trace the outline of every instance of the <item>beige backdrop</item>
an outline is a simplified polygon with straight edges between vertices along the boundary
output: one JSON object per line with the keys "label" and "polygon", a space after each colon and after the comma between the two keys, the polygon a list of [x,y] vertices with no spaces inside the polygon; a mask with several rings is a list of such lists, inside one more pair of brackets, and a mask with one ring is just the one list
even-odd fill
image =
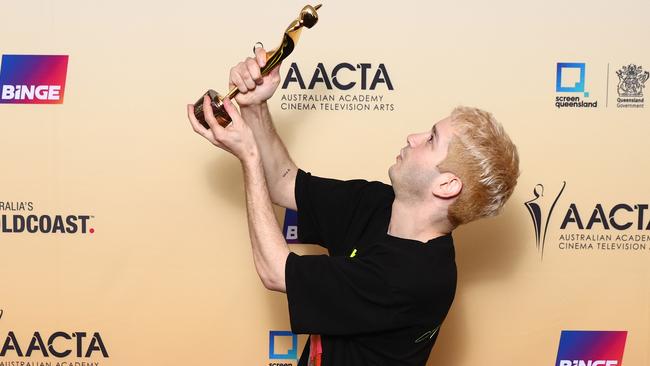
{"label": "beige backdrop", "polygon": [[[10,350],[0,362],[96,362],[101,365],[270,364],[269,330],[290,330],[285,295],[264,290],[254,269],[247,230],[241,170],[236,159],[193,134],[185,115],[185,104],[193,102],[209,87],[225,93],[229,67],[248,56],[256,40],[274,48],[304,2],[291,0],[278,3],[254,0],[249,2],[73,1],[5,2],[0,17],[0,54],[69,55],[65,102],[59,105],[0,104],[0,153],[3,157],[0,202],[33,202],[33,214],[92,215],[93,234],[50,234],[0,233],[0,343],[13,331],[24,353],[36,330],[45,338],[57,331],[89,333],[99,332],[110,357],[96,352],[89,358],[18,357]],[[605,230],[599,223],[589,230],[560,226],[571,203],[575,203],[585,224],[598,203],[607,211],[616,204],[648,204],[648,108],[616,108],[617,69],[632,63],[650,68],[648,2],[559,1],[535,2],[501,1],[429,2],[327,1],[321,10],[319,24],[303,33],[297,49],[282,66],[283,80],[294,61],[308,84],[319,62],[329,74],[338,63],[369,63],[368,81],[383,63],[395,90],[380,82],[375,90],[361,90],[359,72],[341,70],[341,80],[359,82],[352,90],[327,90],[323,83],[303,92],[295,82],[277,92],[270,104],[277,127],[298,166],[317,175],[346,179],[363,178],[388,182],[387,171],[409,133],[426,130],[460,104],[480,107],[495,113],[519,147],[522,173],[518,187],[501,216],[471,224],[455,232],[459,278],[457,297],[427,365],[555,365],[561,330],[627,330],[623,365],[650,364],[649,239],[638,238],[646,250],[561,249],[560,234],[650,234],[650,230]],[[282,99],[295,94],[346,96],[375,95],[391,106],[389,111],[298,110],[283,108]],[[585,62],[589,101],[598,101],[598,108],[556,108],[556,62]],[[543,259],[536,248],[533,223],[524,203],[534,198],[533,187],[543,183],[551,203],[565,180],[567,185],[550,218]],[[291,249],[302,254],[321,252],[316,246],[295,244]],[[619,211],[620,221],[635,220],[636,214]],[[74,350],[74,340],[56,343]],[[5,210],[0,215],[31,214]],[[299,355],[306,338],[300,335]],[[276,210],[281,225],[284,210]]]}

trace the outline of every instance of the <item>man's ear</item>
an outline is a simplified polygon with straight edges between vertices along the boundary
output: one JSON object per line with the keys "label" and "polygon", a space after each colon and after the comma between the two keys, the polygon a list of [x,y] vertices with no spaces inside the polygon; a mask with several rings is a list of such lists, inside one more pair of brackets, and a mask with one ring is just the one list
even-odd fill
{"label": "man's ear", "polygon": [[442,173],[436,178],[432,193],[437,197],[445,199],[450,199],[455,197],[459,195],[462,189],[463,184],[459,177],[450,172]]}

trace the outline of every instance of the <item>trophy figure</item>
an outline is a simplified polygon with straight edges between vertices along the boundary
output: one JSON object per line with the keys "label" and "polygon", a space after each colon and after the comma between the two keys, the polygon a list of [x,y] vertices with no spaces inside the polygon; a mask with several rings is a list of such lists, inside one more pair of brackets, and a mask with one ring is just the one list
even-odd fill
{"label": "trophy figure", "polygon": [[[301,11],[297,19],[292,22],[285,31],[283,37],[281,44],[278,48],[267,52],[266,57],[266,64],[260,69],[262,76],[266,75],[292,52],[299,39],[303,27],[311,28],[317,23],[318,19],[317,10],[322,6],[320,4],[316,6],[306,5]],[[222,102],[224,98],[214,90],[210,89],[204,95],[208,95],[210,99],[213,112],[218,122],[222,127],[226,127],[232,120],[225,110]],[[210,128],[205,120],[203,110],[203,95],[194,105],[194,114],[198,121],[206,128]],[[234,98],[240,91],[234,86],[228,93],[226,97],[230,99]]]}

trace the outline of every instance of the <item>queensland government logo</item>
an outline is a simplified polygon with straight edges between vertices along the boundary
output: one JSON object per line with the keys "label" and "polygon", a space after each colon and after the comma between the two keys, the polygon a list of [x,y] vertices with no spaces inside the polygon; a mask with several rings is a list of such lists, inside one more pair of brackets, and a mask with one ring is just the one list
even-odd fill
{"label": "queensland government logo", "polygon": [[556,362],[555,366],[622,366],[622,361],[627,335],[627,331],[587,331],[563,330],[561,334]]}
{"label": "queensland government logo", "polygon": [[642,70],[642,67],[634,64],[629,64],[616,71],[619,81],[617,87],[618,98],[617,99],[617,108],[644,108],[644,99],[643,90],[645,87],[645,83],[650,76],[650,72]]}
{"label": "queensland government logo", "polygon": [[556,108],[597,108],[598,101],[592,101],[588,99],[590,94],[587,90],[586,85],[586,63],[576,62],[558,62],[556,65],[556,92],[555,103]]}
{"label": "queensland government logo", "polygon": [[0,67],[0,104],[62,104],[64,99],[68,59],[68,55],[3,55]]}
{"label": "queensland government logo", "polygon": [[603,252],[622,251],[641,253],[650,250],[650,205],[646,203],[627,203],[623,202],[607,203],[579,204],[572,202],[564,206],[557,205],[566,187],[566,181],[549,193],[541,183],[534,186],[532,199],[523,203],[528,211],[533,224],[536,246],[543,260],[547,236],[553,228],[551,224],[554,212],[559,210],[562,218],[559,227],[555,226],[556,235],[554,241],[554,246],[563,252],[574,251],[599,251]]}
{"label": "queensland government logo", "polygon": [[393,82],[390,77],[388,69],[385,64],[355,63],[342,62],[332,66],[321,62],[311,69],[293,62],[290,66],[282,84],[281,106],[282,110],[310,110],[350,112],[355,111],[368,111],[391,112],[396,110],[396,105],[389,100],[390,94],[394,89]]}

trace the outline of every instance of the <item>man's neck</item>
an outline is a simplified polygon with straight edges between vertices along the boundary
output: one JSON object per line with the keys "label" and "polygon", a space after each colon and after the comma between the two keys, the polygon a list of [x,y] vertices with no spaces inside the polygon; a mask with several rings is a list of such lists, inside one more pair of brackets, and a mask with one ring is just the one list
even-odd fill
{"label": "man's neck", "polygon": [[402,202],[396,198],[393,202],[392,206],[391,217],[388,227],[388,234],[392,236],[407,239],[416,240],[425,243],[434,238],[445,235],[451,232],[452,228],[443,214],[436,215],[434,209],[430,206],[419,205],[408,202]]}

